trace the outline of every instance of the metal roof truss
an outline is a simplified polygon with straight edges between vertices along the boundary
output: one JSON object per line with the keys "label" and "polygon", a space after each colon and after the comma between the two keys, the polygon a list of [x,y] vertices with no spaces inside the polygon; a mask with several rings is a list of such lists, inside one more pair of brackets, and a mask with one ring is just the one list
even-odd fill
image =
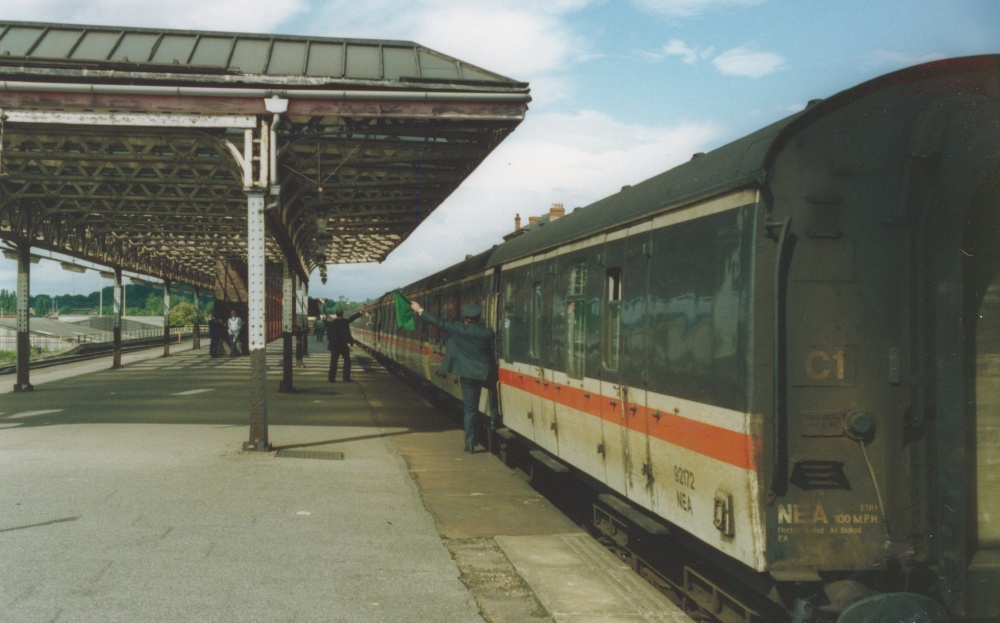
{"label": "metal roof truss", "polygon": [[[325,264],[381,261],[431,213],[521,120],[524,103],[502,105],[467,102],[436,109],[393,101],[392,110],[362,102],[350,116],[343,115],[343,103],[310,102],[306,108],[319,114],[269,115],[263,100],[256,100],[256,114],[225,114],[226,102],[215,102],[199,111],[178,112],[174,102],[158,113],[163,96],[129,96],[130,110],[75,110],[76,94],[64,99],[49,93],[48,109],[23,108],[24,98],[0,100],[0,237],[107,265],[210,288],[218,258],[247,257],[247,189],[259,188],[268,190],[266,261],[287,261],[303,276]],[[137,99],[147,105],[147,110],[135,110]]]}

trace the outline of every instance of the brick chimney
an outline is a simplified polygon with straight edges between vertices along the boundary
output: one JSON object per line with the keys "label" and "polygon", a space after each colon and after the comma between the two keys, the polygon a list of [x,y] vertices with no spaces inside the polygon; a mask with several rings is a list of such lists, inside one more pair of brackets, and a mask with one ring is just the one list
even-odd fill
{"label": "brick chimney", "polygon": [[514,221],[515,227],[515,232],[521,230],[521,218],[518,212],[515,217]]}
{"label": "brick chimney", "polygon": [[528,225],[531,226],[537,223],[540,219],[540,217],[536,216],[530,216],[529,218]]}
{"label": "brick chimney", "polygon": [[565,216],[565,209],[563,203],[553,203],[550,209],[549,218],[550,221],[558,220],[557,219]]}

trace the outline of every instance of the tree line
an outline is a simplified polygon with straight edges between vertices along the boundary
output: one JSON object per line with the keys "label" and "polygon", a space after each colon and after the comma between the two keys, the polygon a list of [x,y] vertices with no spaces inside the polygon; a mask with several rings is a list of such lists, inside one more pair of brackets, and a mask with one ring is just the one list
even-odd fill
{"label": "tree line", "polygon": [[[49,317],[55,315],[112,315],[114,303],[113,287],[109,286],[100,291],[95,291],[88,294],[67,294],[59,295],[37,294],[30,298],[29,305],[32,317]],[[151,285],[133,285],[124,285],[125,293],[125,303],[124,316],[162,316],[164,308],[163,291]],[[193,293],[171,291],[171,297],[170,326],[183,326],[193,324],[195,315],[194,298]],[[17,296],[16,291],[0,289],[0,316],[10,316],[16,313]],[[211,310],[215,297],[203,295],[199,297],[201,317],[204,321]]]}
{"label": "tree line", "polygon": [[[31,297],[29,306],[33,317],[49,317],[53,315],[113,315],[113,286],[107,286],[101,291],[95,291],[88,294],[66,294],[60,295],[38,294]],[[123,312],[123,316],[163,316],[163,290],[150,285],[124,285],[126,306]],[[192,293],[171,291],[170,326],[184,326],[193,324],[195,315]],[[373,300],[349,301],[343,295],[336,299],[330,298],[324,299],[320,309],[321,314],[332,315],[339,308],[349,312],[371,304]],[[13,316],[16,312],[16,291],[0,289],[0,316]],[[201,321],[206,323],[214,302],[214,296],[201,295],[200,300]]]}

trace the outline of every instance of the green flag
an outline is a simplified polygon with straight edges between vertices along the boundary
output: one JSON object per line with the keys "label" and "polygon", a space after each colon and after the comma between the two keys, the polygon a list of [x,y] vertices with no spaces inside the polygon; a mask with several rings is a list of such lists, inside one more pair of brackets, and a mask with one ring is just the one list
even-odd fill
{"label": "green flag", "polygon": [[394,292],[396,304],[397,323],[399,328],[412,331],[415,330],[415,325],[412,311],[406,298],[397,290]]}

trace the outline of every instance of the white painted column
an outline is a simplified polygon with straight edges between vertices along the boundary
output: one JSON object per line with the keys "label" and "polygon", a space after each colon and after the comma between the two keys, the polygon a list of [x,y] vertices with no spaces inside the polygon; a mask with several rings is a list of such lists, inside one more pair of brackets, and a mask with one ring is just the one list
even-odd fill
{"label": "white painted column", "polygon": [[30,244],[22,241],[18,246],[17,293],[17,360],[16,364],[17,378],[14,388],[15,391],[31,391],[34,387],[29,383],[30,350]]}
{"label": "white painted column", "polygon": [[266,271],[265,242],[266,232],[264,212],[265,204],[265,191],[248,190],[248,238],[247,242],[248,292],[248,331],[250,358],[250,376],[251,420],[249,441],[244,444],[244,450],[269,451],[266,393]]}
{"label": "white painted column", "polygon": [[170,357],[170,351],[170,289],[171,283],[169,279],[165,279],[163,285],[164,289],[163,296],[163,335],[164,357]]}
{"label": "white painted column", "polygon": [[294,274],[287,259],[283,265],[282,323],[283,351],[283,377],[278,390],[284,392],[293,392],[293,386],[293,349],[295,282]]}
{"label": "white painted column", "polygon": [[201,317],[200,306],[200,295],[201,289],[198,285],[193,288],[194,301],[193,299],[194,313],[193,327],[192,348],[194,350],[200,350],[200,344]]}
{"label": "white painted column", "polygon": [[122,367],[121,357],[122,353],[122,318],[124,311],[124,287],[122,281],[122,271],[120,267],[114,267],[114,274],[113,299],[113,334],[114,338],[113,359],[113,369],[117,369]]}

